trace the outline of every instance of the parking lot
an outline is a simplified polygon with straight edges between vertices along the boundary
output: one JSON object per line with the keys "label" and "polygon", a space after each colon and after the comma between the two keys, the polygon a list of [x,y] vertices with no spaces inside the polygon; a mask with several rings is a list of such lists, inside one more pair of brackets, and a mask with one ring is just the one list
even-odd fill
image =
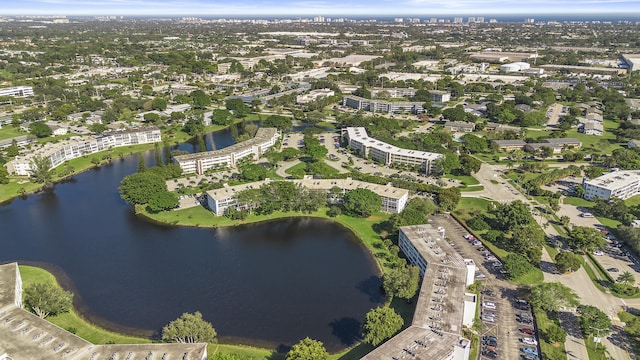
{"label": "parking lot", "polygon": [[[483,282],[480,301],[482,327],[480,333],[482,342],[484,337],[485,346],[481,350],[480,359],[528,359],[536,359],[539,352],[537,344],[538,339],[532,314],[528,304],[515,302],[519,297],[517,287],[506,280],[501,273],[502,267],[497,265],[497,260],[492,259],[490,254],[479,244],[475,245],[464,237],[467,233],[465,229],[453,219],[446,215],[432,216],[430,220],[433,226],[442,226],[445,230],[445,235],[450,241],[463,258],[470,258],[475,262],[477,270],[475,278]],[[529,349],[530,355],[520,350],[525,348]],[[529,339],[530,345],[520,339]]]}

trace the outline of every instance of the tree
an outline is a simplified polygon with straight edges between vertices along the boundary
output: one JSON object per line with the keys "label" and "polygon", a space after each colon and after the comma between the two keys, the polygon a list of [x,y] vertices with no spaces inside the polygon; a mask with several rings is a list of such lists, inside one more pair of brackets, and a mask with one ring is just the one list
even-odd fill
{"label": "tree", "polygon": [[190,95],[192,102],[193,108],[202,110],[211,105],[211,100],[209,96],[205,94],[202,90],[195,90],[190,93]]}
{"label": "tree", "polygon": [[30,163],[30,169],[29,171],[31,176],[36,183],[42,183],[46,186],[51,185],[53,180],[53,172],[50,157],[34,156]]}
{"label": "tree", "polygon": [[272,115],[268,117],[263,121],[263,127],[277,127],[280,131],[292,129],[292,118],[279,115]]}
{"label": "tree", "polygon": [[145,172],[147,169],[146,162],[142,154],[139,154],[138,157],[138,166],[137,171],[140,173]]}
{"label": "tree", "polygon": [[241,167],[241,175],[244,180],[251,182],[262,180],[267,177],[267,170],[263,166],[256,164],[248,164]]}
{"label": "tree", "polygon": [[444,212],[451,211],[456,208],[461,197],[460,189],[456,188],[441,188],[437,195],[437,201],[439,210]]}
{"label": "tree", "polygon": [[482,163],[481,161],[467,154],[463,154],[459,156],[460,165],[459,172],[463,175],[470,175],[479,171]]}
{"label": "tree", "polygon": [[7,184],[9,183],[8,172],[7,168],[4,166],[0,164],[0,184]]}
{"label": "tree", "polygon": [[407,300],[411,299],[416,293],[419,287],[419,278],[420,274],[419,269],[415,266],[410,265],[390,270],[383,275],[383,287],[388,297],[392,298],[396,296]]}
{"label": "tree", "polygon": [[597,229],[589,227],[583,226],[574,226],[569,232],[567,242],[572,246],[576,248],[586,252],[590,252],[598,248],[602,248],[605,243],[605,239],[603,234]]}
{"label": "tree", "polygon": [[612,322],[608,315],[598,308],[590,305],[579,305],[577,309],[579,314],[578,320],[582,331],[585,336],[588,335],[597,334],[598,336],[605,335],[605,336],[611,332]]}
{"label": "tree", "polygon": [[99,123],[95,123],[88,126],[89,130],[93,133],[95,133],[99,134],[104,132],[108,130],[108,128],[105,124]]}
{"label": "tree", "polygon": [[323,360],[327,359],[329,355],[324,346],[322,342],[315,340],[306,337],[293,346],[286,356],[286,360]]}
{"label": "tree", "polygon": [[225,103],[226,109],[227,109],[234,112],[237,118],[238,117],[243,117],[249,114],[250,112],[250,108],[239,98],[234,98],[227,100]]}
{"label": "tree", "polygon": [[526,257],[522,255],[516,253],[512,253],[503,258],[503,264],[504,268],[507,272],[507,277],[511,280],[519,278],[529,273],[534,270],[534,268]]}
{"label": "tree", "polygon": [[205,342],[212,343],[216,341],[217,334],[211,323],[203,320],[202,315],[199,311],[194,313],[184,313],[177,319],[171,322],[162,329],[162,340],[169,341],[174,341],[180,343],[196,343]]}
{"label": "tree", "polygon": [[67,312],[71,309],[73,297],[72,293],[49,283],[36,283],[25,288],[24,293],[24,300],[27,307],[33,310],[36,315],[43,319],[50,315],[55,315]]}
{"label": "tree", "polygon": [[48,137],[52,135],[52,131],[50,127],[43,122],[34,122],[29,125],[29,127],[30,133],[34,135],[39,138],[43,138]]}
{"label": "tree", "polygon": [[124,200],[131,204],[144,204],[149,203],[150,199],[159,193],[167,191],[165,180],[160,176],[152,172],[139,172],[125,177],[121,182],[119,189],[119,193]]}
{"label": "tree", "polygon": [[367,217],[381,209],[382,203],[380,196],[379,196],[371,190],[359,188],[351,191],[345,195],[343,205],[344,208],[347,213],[353,216],[360,217]]}
{"label": "tree", "polygon": [[214,110],[211,116],[212,123],[218,125],[229,125],[233,123],[233,114],[228,110],[221,109],[218,109]]}
{"label": "tree", "polygon": [[402,226],[417,225],[427,223],[427,217],[432,214],[437,210],[437,206],[430,199],[419,197],[414,197],[409,201],[400,214],[394,214],[390,220],[392,222],[394,229],[396,229]]}
{"label": "tree", "polygon": [[573,290],[562,284],[557,282],[551,282],[549,283],[544,283],[534,286],[531,290],[530,302],[534,306],[543,310],[557,312],[561,306],[574,306],[578,305],[578,296]]}
{"label": "tree", "polygon": [[163,111],[166,110],[167,106],[167,102],[166,100],[162,98],[157,97],[153,99],[152,104],[152,109],[155,110]]}
{"label": "tree", "polygon": [[571,272],[577,271],[581,266],[581,262],[579,256],[571,252],[566,251],[562,251],[557,254],[554,259],[557,267],[560,272],[564,273],[568,271]]}
{"label": "tree", "polygon": [[627,286],[633,286],[635,282],[635,278],[633,274],[628,271],[624,271],[621,275],[620,274],[616,280],[620,283],[621,283]]}
{"label": "tree", "polygon": [[550,324],[547,328],[542,334],[550,344],[556,343],[564,343],[566,339],[567,333],[558,325],[554,324]]}
{"label": "tree", "polygon": [[148,205],[149,209],[153,212],[158,212],[168,210],[175,208],[179,204],[179,200],[176,194],[172,192],[166,191],[156,193],[150,197]]}
{"label": "tree", "polygon": [[365,342],[370,344],[376,346],[393,336],[395,333],[401,329],[404,323],[402,317],[391,308],[386,306],[382,306],[371,310],[367,313],[364,326],[363,337]]}

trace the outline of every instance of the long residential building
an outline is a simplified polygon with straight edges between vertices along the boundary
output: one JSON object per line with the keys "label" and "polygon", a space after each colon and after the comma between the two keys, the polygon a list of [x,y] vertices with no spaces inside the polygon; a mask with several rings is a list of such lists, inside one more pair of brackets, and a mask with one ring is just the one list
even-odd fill
{"label": "long residential building", "polygon": [[429,224],[423,225],[406,226],[400,228],[398,245],[412,264],[419,267],[423,278],[414,316],[410,326],[365,356],[362,360],[394,360],[417,359],[442,360],[469,360],[471,342],[462,336],[463,327],[472,325],[475,313],[477,299],[475,295],[466,293],[466,287],[474,282],[475,265],[472,260],[464,259],[451,247],[440,233]]}
{"label": "long residential building", "polygon": [[369,137],[364,127],[348,127],[341,130],[342,134],[346,139],[350,148],[359,151],[362,156],[366,158],[371,157],[376,160],[382,162],[386,165],[390,165],[396,163],[419,167],[420,171],[424,171],[427,175],[436,171],[436,161],[445,157],[441,154],[400,148]]}
{"label": "long residential building", "polygon": [[640,170],[625,170],[621,171],[616,171],[605,174],[597,178],[591,179],[583,179],[582,185],[585,191],[584,198],[590,200],[598,199],[608,200],[614,197],[624,200],[640,193]]}
{"label": "long residential building", "polygon": [[393,113],[412,112],[410,113],[417,114],[424,113],[423,102],[412,102],[406,101],[394,102],[372,99],[368,99],[352,95],[347,96],[343,96],[342,105],[351,107],[356,109],[374,112]]}
{"label": "long residential building", "polygon": [[[392,213],[400,213],[404,208],[408,200],[409,190],[394,187],[389,185],[381,185],[350,179],[346,179],[309,179],[285,180],[312,191],[328,191],[335,187],[340,188],[343,193],[362,188],[370,190],[380,196],[382,202],[381,211]],[[227,208],[232,206],[240,208],[245,204],[238,204],[236,200],[236,194],[244,190],[256,189],[271,181],[267,179],[262,181],[232,186],[226,186],[222,188],[208,191],[207,194],[207,203],[210,210],[219,216],[223,215]]]}
{"label": "long residential building", "polygon": [[29,176],[31,169],[31,162],[36,156],[49,158],[51,162],[51,168],[55,168],[66,161],[87,155],[117,147],[141,144],[153,143],[161,141],[161,133],[159,129],[155,127],[146,127],[137,129],[109,132],[99,136],[81,137],[72,138],[58,143],[47,143],[42,147],[26,155],[16,157],[15,159],[7,163],[8,173],[18,175]]}
{"label": "long residential building", "polygon": [[0,88],[0,97],[4,97],[6,96],[10,97],[23,98],[31,96],[35,95],[34,94],[33,88],[30,86],[15,86],[17,87],[4,88]]}
{"label": "long residential building", "polygon": [[17,263],[0,265],[0,359],[76,360],[143,359],[158,359],[207,360],[206,343],[184,344],[173,343],[155,344],[119,344],[95,345],[29,312],[22,308],[22,281]]}
{"label": "long residential building", "polygon": [[238,143],[222,149],[204,152],[175,156],[174,160],[182,169],[184,174],[202,174],[209,170],[224,168],[232,168],[236,167],[239,161],[247,157],[253,156],[255,160],[259,159],[264,153],[275,145],[279,138],[280,134],[277,128],[260,128],[253,139]]}

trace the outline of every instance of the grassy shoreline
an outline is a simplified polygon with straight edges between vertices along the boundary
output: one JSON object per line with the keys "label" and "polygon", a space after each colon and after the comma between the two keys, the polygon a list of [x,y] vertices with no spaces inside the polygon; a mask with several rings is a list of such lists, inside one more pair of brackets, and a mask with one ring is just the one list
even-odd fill
{"label": "grassy shoreline", "polygon": [[[153,214],[148,213],[143,207],[136,207],[136,214],[156,223],[171,226],[188,226],[210,228],[242,225],[295,217],[311,217],[331,220],[336,222],[353,232],[372,255],[380,273],[388,266],[386,262],[388,251],[380,246],[380,235],[371,227],[387,220],[390,214],[379,213],[365,219],[355,218],[344,215],[333,218],[326,215],[326,207],[310,214],[304,214],[293,212],[277,212],[268,216],[251,215],[246,220],[240,221],[231,220],[225,217],[217,217],[207,210],[201,207]],[[87,341],[98,344],[111,343],[149,343],[154,341],[148,338],[124,335],[104,329],[85,318],[74,309],[68,313],[46,318],[52,323],[64,329],[70,330]],[[212,356],[218,353],[225,354],[232,354],[245,358],[272,360],[284,359],[285,355],[274,350],[243,345],[218,343],[208,345],[208,355]],[[37,267],[19,265],[25,287],[38,282],[49,282],[55,285],[60,286],[54,275],[47,270]],[[340,359],[344,360],[359,359],[374,348],[369,345],[362,343],[329,356],[331,360]],[[409,318],[413,317],[414,305],[407,305],[406,301],[395,301],[390,305],[405,317]]]}

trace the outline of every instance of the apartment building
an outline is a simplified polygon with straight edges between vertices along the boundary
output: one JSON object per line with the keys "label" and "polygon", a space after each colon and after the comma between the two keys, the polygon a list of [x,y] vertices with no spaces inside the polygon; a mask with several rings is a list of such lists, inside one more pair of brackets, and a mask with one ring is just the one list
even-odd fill
{"label": "apartment building", "polygon": [[365,356],[362,360],[396,359],[468,360],[470,355],[470,341],[462,336],[463,326],[471,326],[474,318],[477,299],[475,295],[466,293],[466,287],[474,282],[475,265],[472,260],[462,258],[446,241],[442,235],[429,224],[400,227],[398,244],[411,263],[420,268],[423,278],[417,302],[416,310],[410,326]]}
{"label": "apartment building", "polygon": [[183,173],[188,174],[194,173],[198,174],[202,174],[208,170],[220,168],[234,168],[243,159],[252,156],[256,160],[260,158],[264,153],[275,145],[281,135],[276,128],[259,128],[254,138],[240,143],[235,144],[223,149],[197,153],[175,156],[174,161],[183,169]]}
{"label": "apartment building", "polygon": [[423,107],[424,102],[412,102],[406,101],[394,102],[364,98],[352,95],[347,96],[343,96],[342,105],[361,110],[373,112],[392,113],[398,113],[409,112],[416,114],[424,113],[425,111]]}
{"label": "apartment building", "polygon": [[161,141],[161,132],[156,126],[136,129],[110,132],[99,136],[80,137],[76,137],[57,143],[47,143],[42,147],[28,154],[17,157],[6,164],[8,170],[10,174],[25,176],[30,176],[31,166],[32,159],[37,156],[50,158],[52,169],[69,160],[117,147],[141,144],[153,143]]}
{"label": "apartment building", "polygon": [[31,96],[35,95],[34,94],[33,88],[29,86],[18,86],[14,87],[6,88],[1,88],[0,91],[0,97],[1,97],[9,96],[7,97],[25,98]]}
{"label": "apartment building", "polygon": [[624,170],[611,172],[594,179],[583,179],[582,185],[585,191],[584,198],[592,201],[596,198],[608,200],[614,197],[624,200],[637,194],[640,192],[640,170]]}
{"label": "apartment building", "polygon": [[445,158],[443,154],[404,149],[379,141],[368,136],[365,128],[361,127],[349,127],[342,129],[342,136],[346,138],[349,147],[357,151],[365,158],[371,157],[377,161],[383,162],[385,165],[398,164],[404,164],[419,167],[420,171],[430,174],[436,171],[436,166],[437,160]]}
{"label": "apartment building", "polygon": [[296,98],[296,103],[301,104],[306,104],[310,102],[315,101],[322,98],[330,97],[335,95],[335,92],[333,90],[324,88],[326,89],[318,89],[312,90],[306,94],[298,95]]}
{"label": "apartment building", "polygon": [[[397,188],[389,185],[379,185],[351,179],[311,179],[285,180],[312,191],[328,191],[335,187],[340,188],[343,194],[356,189],[368,189],[379,195],[382,201],[381,211],[392,213],[400,213],[405,207],[408,200],[409,190]],[[217,215],[221,217],[229,206],[241,207],[245,204],[237,204],[236,197],[239,192],[250,189],[256,189],[271,181],[267,179],[262,181],[232,186],[226,186],[220,189],[211,190],[207,192],[207,202],[209,209]]]}

